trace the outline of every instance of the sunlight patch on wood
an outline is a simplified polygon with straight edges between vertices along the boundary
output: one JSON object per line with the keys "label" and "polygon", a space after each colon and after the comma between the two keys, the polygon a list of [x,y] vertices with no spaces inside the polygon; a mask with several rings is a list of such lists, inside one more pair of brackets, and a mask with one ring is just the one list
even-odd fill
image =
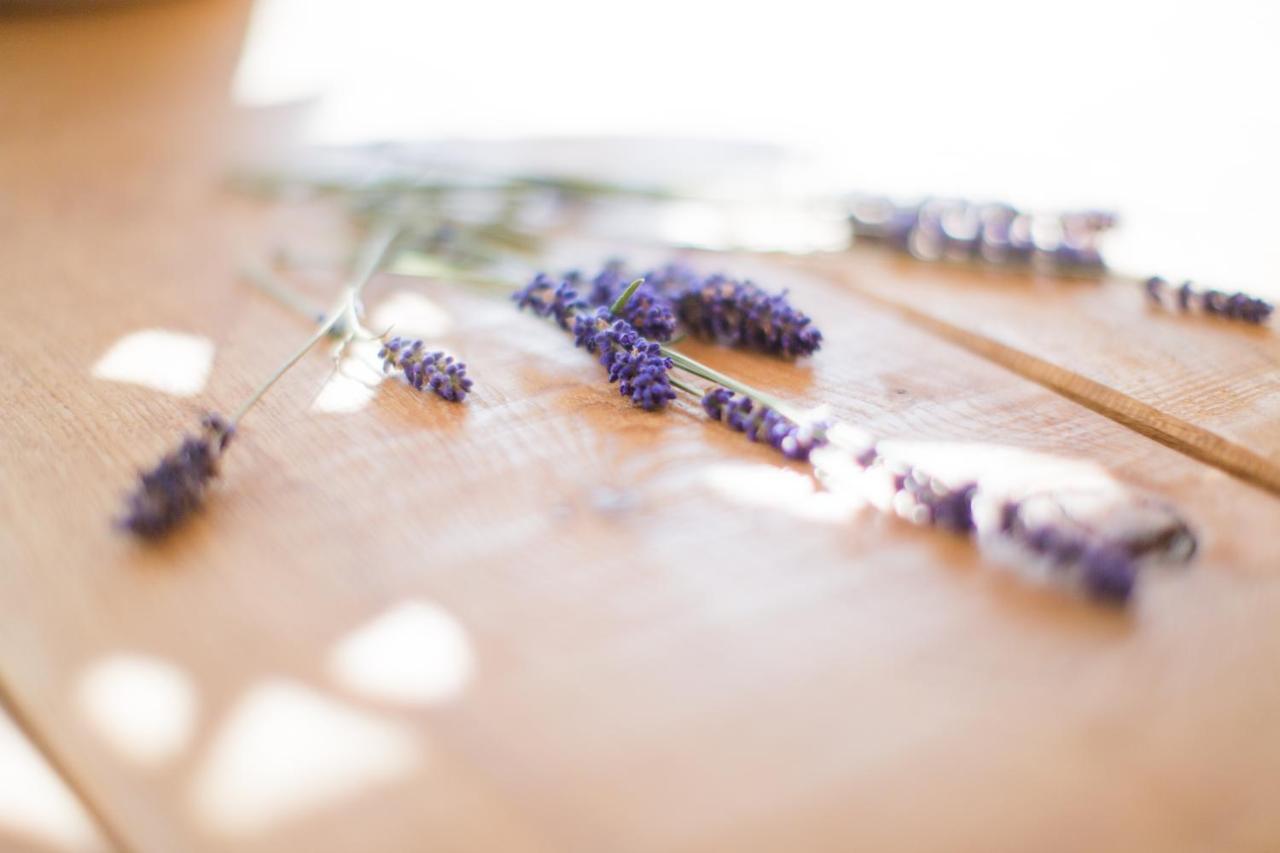
{"label": "sunlight patch on wood", "polygon": [[459,696],[474,676],[475,658],[471,643],[463,626],[447,611],[437,605],[422,601],[409,601],[391,608],[341,639],[330,655],[329,668],[336,681],[348,689],[370,699],[421,705],[440,703]]}
{"label": "sunlight patch on wood", "polygon": [[278,679],[264,682],[250,689],[232,709],[195,776],[191,793],[194,812],[213,831],[226,836],[250,836],[409,775],[423,760],[421,743],[407,727],[347,705],[296,682]]}
{"label": "sunlight patch on wood", "polygon": [[78,705],[91,727],[117,755],[139,764],[156,765],[179,756],[189,743],[194,730],[198,708],[196,690],[189,677],[181,669],[159,658],[130,653],[110,656],[95,663],[82,674],[77,686]]}
{"label": "sunlight patch on wood", "polygon": [[181,397],[193,396],[203,390],[211,369],[214,355],[214,344],[204,337],[161,329],[148,329],[129,334],[119,339],[90,369],[95,378],[138,385]]}

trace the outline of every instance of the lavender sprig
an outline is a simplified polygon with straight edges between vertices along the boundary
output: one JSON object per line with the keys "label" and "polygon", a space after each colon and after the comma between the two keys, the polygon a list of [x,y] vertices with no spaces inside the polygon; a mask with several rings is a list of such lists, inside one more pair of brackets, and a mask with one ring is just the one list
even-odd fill
{"label": "lavender sprig", "polygon": [[572,331],[574,317],[579,313],[587,311],[591,307],[584,299],[580,298],[572,280],[568,279],[557,282],[544,273],[538,273],[528,285],[516,291],[512,296],[519,309],[530,308],[536,315],[553,319],[560,328],[566,331]]}
{"label": "lavender sprig", "polygon": [[185,436],[178,448],[163,457],[155,467],[140,474],[138,487],[126,498],[126,513],[119,522],[121,527],[145,539],[155,540],[172,531],[202,506],[207,486],[217,475],[220,460],[243,417],[256,405],[278,380],[324,338],[341,329],[347,337],[359,333],[359,297],[364,286],[385,260],[399,232],[398,225],[376,229],[361,248],[352,274],[337,303],[303,344],[279,367],[227,418],[214,414],[205,416],[199,437]]}
{"label": "lavender sprig", "polygon": [[1097,274],[1107,267],[1097,245],[1099,235],[1116,224],[1115,214],[1103,210],[1080,210],[1048,214],[1025,212],[1003,202],[977,202],[960,199],[927,199],[913,204],[897,204],[883,196],[856,196],[851,202],[849,220],[855,240],[884,244],[924,261],[973,261],[1001,267],[1039,266],[1059,272]]}
{"label": "lavender sprig", "polygon": [[992,505],[975,479],[953,484],[931,475],[927,469],[883,455],[876,443],[842,436],[838,441],[826,422],[811,423],[786,405],[671,350],[666,350],[678,367],[700,377],[736,388],[741,397],[724,387],[716,387],[701,395],[701,405],[709,417],[744,433],[749,440],[767,442],[789,458],[812,462],[810,454],[825,446],[854,463],[852,467],[866,475],[877,475],[888,483],[889,496],[881,507],[911,522],[971,538],[993,534],[1043,561],[1059,579],[1076,584],[1089,598],[1121,606],[1129,600],[1135,588],[1142,555],[1180,548],[1188,555],[1194,550],[1194,536],[1181,520],[1161,536],[1105,535],[1062,519],[1058,524],[1034,523],[1029,500],[1001,504],[996,525],[980,531],[979,504]]}
{"label": "lavender sprig", "polygon": [[[638,286],[620,314],[635,330],[648,339],[663,342],[671,340],[675,336],[677,321],[672,302],[653,284],[648,283],[652,273],[641,277],[645,282]],[[624,264],[620,261],[612,260],[593,278],[588,300],[592,306],[610,306],[616,301],[634,278],[627,276]]]}
{"label": "lavender sprig", "polygon": [[395,337],[385,341],[377,356],[383,360],[383,372],[401,370],[407,383],[417,390],[429,389],[442,398],[452,402],[462,402],[474,383],[466,375],[465,363],[455,361],[452,356],[440,351],[426,352],[423,340],[411,340]]}
{"label": "lavender sprig", "polygon": [[662,408],[676,396],[668,375],[673,365],[671,360],[662,354],[658,343],[647,340],[624,320],[614,317],[607,308],[601,307],[592,315],[578,314],[574,325],[575,345],[600,355],[600,363],[607,369],[610,382],[617,382],[621,394],[643,409],[650,411]]}
{"label": "lavender sprig", "polygon": [[813,326],[809,317],[789,304],[786,291],[770,295],[751,282],[731,279],[721,275],[714,275],[699,282],[688,285],[674,296],[678,317],[692,334],[727,345],[742,347],[789,358],[811,355],[821,347],[822,333]]}
{"label": "lavender sprig", "polygon": [[235,428],[218,414],[210,413],[203,418],[201,433],[197,436],[185,436],[177,448],[163,457],[154,468],[140,473],[138,487],[128,496],[126,515],[119,521],[122,527],[143,538],[158,539],[177,526],[202,506],[207,486],[218,473],[220,458],[234,434]]}
{"label": "lavender sprig", "polygon": [[[662,408],[675,396],[669,376],[673,361],[664,355],[659,344],[644,337],[625,320],[614,316],[610,308],[602,307],[593,310],[578,294],[570,279],[557,283],[544,274],[539,274],[525,287],[515,292],[512,297],[519,308],[528,308],[540,316],[551,318],[563,329],[573,332],[576,346],[598,355],[600,363],[608,370],[609,381],[618,383],[620,394],[648,412]],[[639,287],[640,281],[634,281],[619,297],[617,307],[621,310]]]}
{"label": "lavender sprig", "polygon": [[[1027,504],[1023,501],[1003,501],[999,506],[995,528],[989,532],[1042,560],[1054,576],[1068,583],[1074,582],[1090,598],[1109,604],[1124,605],[1132,597],[1140,569],[1138,558],[1150,542],[1127,542],[1097,534],[1077,525],[1033,523],[1027,520]],[[978,506],[984,497],[978,483],[973,481],[952,485],[932,476],[924,469],[884,457],[874,444],[859,453],[855,461],[865,472],[881,469],[889,475],[893,493],[888,505],[896,515],[917,524],[936,527],[965,536],[979,536]]]}
{"label": "lavender sprig", "polygon": [[1229,293],[1213,289],[1198,289],[1192,281],[1186,281],[1176,289],[1162,277],[1152,276],[1144,281],[1145,291],[1153,304],[1171,310],[1176,309],[1183,313],[1198,312],[1256,325],[1265,324],[1275,307],[1268,301],[1240,292]]}
{"label": "lavender sprig", "polygon": [[807,462],[812,450],[826,443],[826,423],[819,422],[799,424],[747,396],[737,396],[725,387],[716,387],[706,392],[701,401],[702,408],[711,419],[725,422],[730,428],[743,433],[752,442],[763,441],[778,450],[787,458]]}

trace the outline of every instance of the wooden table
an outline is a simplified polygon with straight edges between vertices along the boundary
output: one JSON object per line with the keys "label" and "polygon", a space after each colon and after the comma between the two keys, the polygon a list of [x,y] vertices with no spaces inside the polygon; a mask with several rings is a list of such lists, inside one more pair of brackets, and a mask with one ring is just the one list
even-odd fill
{"label": "wooden table", "polygon": [[368,290],[371,308],[395,299],[470,364],[478,386],[465,407],[424,400],[396,382],[367,393],[339,388],[316,410],[330,363],[312,355],[246,421],[207,511],[172,541],[146,549],[110,529],[123,489],[206,407],[230,408],[306,334],[298,320],[236,278],[237,258],[279,242],[334,246],[342,232],[326,217],[270,208],[227,194],[219,181],[244,122],[227,97],[248,4],[202,0],[74,16],[0,17],[0,694],[48,766],[14,734],[0,764],[0,849],[135,850],[1273,850],[1280,847],[1280,548],[1269,536],[1280,524],[1280,345],[1272,332],[1151,314],[1129,284],[1075,285],[928,268],[864,251],[808,259],[716,259],[792,292],[828,334],[822,353],[801,367],[701,346],[689,351],[752,382],[888,436],[990,445],[1088,460],[1183,507],[1204,545],[1192,570],[1154,576],[1126,615],[1018,581],[960,541],[872,514],[832,511],[802,470],[704,420],[689,404],[656,416],[631,410],[559,333],[473,291],[381,275]]}

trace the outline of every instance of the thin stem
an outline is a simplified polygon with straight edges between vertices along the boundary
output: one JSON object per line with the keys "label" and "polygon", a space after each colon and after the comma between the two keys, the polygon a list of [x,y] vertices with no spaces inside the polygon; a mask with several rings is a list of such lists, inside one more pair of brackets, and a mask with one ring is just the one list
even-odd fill
{"label": "thin stem", "polygon": [[672,377],[668,377],[669,383],[674,387],[684,391],[696,397],[700,398],[704,396],[703,392]]}
{"label": "thin stem", "polygon": [[[315,305],[284,284],[280,278],[268,268],[245,261],[241,268],[242,277],[271,297],[285,306],[299,313],[312,318],[319,322],[323,322],[327,315]],[[329,333],[335,336],[339,336],[336,330],[331,328]]]}
{"label": "thin stem", "polygon": [[661,352],[671,359],[676,366],[690,373],[744,395],[774,410],[784,417],[797,423],[805,421],[804,415],[786,403],[766,393],[740,382],[705,365],[677,351],[663,346]]}
{"label": "thin stem", "polygon": [[398,225],[388,224],[378,228],[361,247],[351,274],[335,307],[329,312],[321,325],[293,355],[258,387],[230,418],[230,424],[235,427],[248,411],[269,391],[272,386],[314,346],[336,328],[338,323],[345,318],[352,324],[352,328],[359,329],[358,306],[359,295],[386,257],[400,229]]}
{"label": "thin stem", "polygon": [[644,282],[644,278],[637,278],[631,282],[610,306],[610,313],[616,316],[620,316],[632,296],[638,288]]}
{"label": "thin stem", "polygon": [[513,292],[517,289],[506,280],[483,275],[439,260],[426,253],[410,251],[399,254],[390,269],[393,274],[423,278],[439,278],[458,283],[479,285],[501,290],[505,292]]}

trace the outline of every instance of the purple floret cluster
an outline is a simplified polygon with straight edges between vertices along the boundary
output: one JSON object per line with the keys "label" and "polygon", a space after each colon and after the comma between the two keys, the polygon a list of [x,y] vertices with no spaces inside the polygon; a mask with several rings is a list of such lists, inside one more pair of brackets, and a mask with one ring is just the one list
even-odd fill
{"label": "purple floret cluster", "polygon": [[812,323],[810,317],[790,306],[786,291],[771,295],[749,281],[732,279],[721,275],[713,275],[683,289],[674,298],[680,320],[693,335],[722,344],[749,349],[789,358],[810,355],[821,347],[822,334]]}
{"label": "purple floret cluster", "polygon": [[[671,340],[675,336],[677,324],[673,303],[651,282],[651,276],[645,275],[645,281],[632,294],[620,315],[639,333],[650,340],[664,342]],[[625,267],[621,261],[610,261],[592,280],[588,301],[593,306],[609,307],[635,278],[627,275]]]}
{"label": "purple floret cluster", "polygon": [[615,260],[608,263],[593,280],[588,301],[595,306],[609,306],[632,281],[641,277],[644,282],[634,293],[622,314],[638,331],[655,340],[669,340],[677,330],[677,320],[692,335],[724,345],[749,349],[789,358],[811,355],[821,347],[822,336],[809,317],[790,304],[786,291],[770,294],[750,281],[733,279],[721,274],[702,276],[681,264],[672,264],[638,275],[630,274],[623,263]]}
{"label": "purple floret cluster", "polygon": [[600,363],[606,368],[610,382],[618,382],[620,394],[627,397],[636,405],[648,411],[660,409],[676,396],[670,382],[669,372],[673,366],[672,361],[661,353],[660,345],[643,337],[625,320],[614,318],[607,308],[601,307],[592,314],[579,314],[574,321],[575,344],[598,356]]}
{"label": "purple floret cluster", "polygon": [[417,390],[429,389],[443,399],[453,402],[460,402],[464,400],[473,383],[467,376],[465,364],[440,351],[427,351],[422,340],[411,340],[395,337],[384,342],[378,354],[383,361],[384,373],[400,369],[407,383]]}
{"label": "purple floret cluster", "polygon": [[772,409],[744,396],[739,396],[722,387],[715,387],[703,396],[701,403],[706,414],[714,420],[725,422],[732,429],[744,433],[750,441],[767,443],[791,460],[808,461],[811,452],[826,443],[826,425],[822,423],[798,424],[784,417]]}
{"label": "purple floret cluster", "polygon": [[1240,292],[1229,293],[1214,289],[1198,289],[1192,281],[1185,281],[1177,288],[1162,277],[1154,276],[1144,281],[1144,286],[1150,300],[1155,304],[1168,309],[1176,309],[1184,313],[1198,311],[1205,314],[1257,325],[1265,323],[1273,312],[1274,306],[1268,301]]}
{"label": "purple floret cluster", "polygon": [[1019,503],[1009,502],[1001,506],[1000,533],[1045,560],[1053,571],[1074,571],[1085,592],[1096,599],[1122,604],[1130,598],[1136,584],[1139,567],[1134,554],[1123,545],[1106,541],[1095,541],[1085,533],[1049,524],[1029,525],[1022,520]]}
{"label": "purple floret cluster", "polygon": [[140,473],[138,487],[128,496],[126,513],[120,522],[121,526],[144,539],[158,539],[170,531],[201,507],[208,484],[218,473],[218,462],[234,433],[234,427],[217,414],[208,414],[202,421],[202,432],[197,436],[185,436],[177,449],[164,456],[154,468]]}
{"label": "purple floret cluster", "polygon": [[572,275],[559,283],[540,273],[531,283],[514,294],[513,299],[520,308],[528,308],[540,316],[553,319],[561,328],[573,332],[576,345],[598,355],[600,363],[607,369],[610,382],[618,383],[620,393],[641,408],[651,411],[665,407],[676,396],[668,377],[673,363],[662,354],[660,345],[642,335],[626,320],[612,316],[607,307],[593,308],[580,298],[574,285],[578,278]]}

